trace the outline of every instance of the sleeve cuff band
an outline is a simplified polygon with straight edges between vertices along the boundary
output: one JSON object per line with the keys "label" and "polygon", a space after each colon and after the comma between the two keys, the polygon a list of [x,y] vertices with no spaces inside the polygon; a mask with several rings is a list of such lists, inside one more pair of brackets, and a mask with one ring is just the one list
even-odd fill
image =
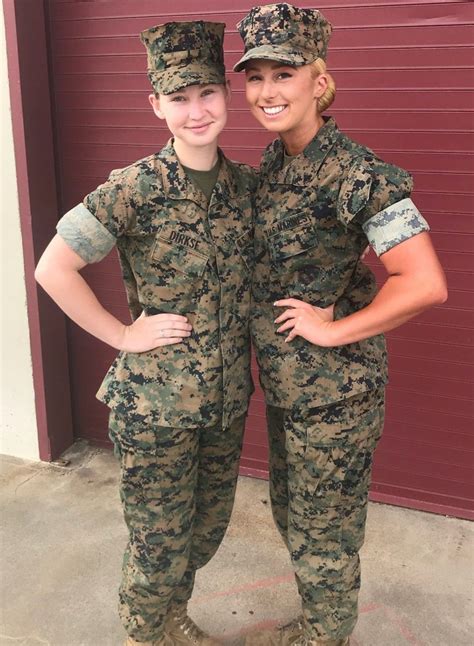
{"label": "sleeve cuff band", "polygon": [[80,203],[64,215],[57,224],[57,232],[64,240],[68,246],[80,256],[85,262],[90,263],[98,262],[107,256],[116,243],[116,239],[84,205]]}
{"label": "sleeve cuff band", "polygon": [[373,216],[363,224],[363,229],[370,244],[376,252],[378,257],[402,242],[424,231],[428,231],[430,227],[410,198],[406,198],[391,205]]}

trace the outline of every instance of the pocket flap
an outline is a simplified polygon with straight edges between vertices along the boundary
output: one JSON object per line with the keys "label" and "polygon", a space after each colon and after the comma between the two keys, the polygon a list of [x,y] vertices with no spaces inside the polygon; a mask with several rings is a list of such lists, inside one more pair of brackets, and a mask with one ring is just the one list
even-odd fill
{"label": "pocket flap", "polygon": [[[300,224],[292,228],[273,234],[268,239],[269,250],[271,258],[276,264],[287,259],[304,253],[318,245],[318,234],[314,227],[309,224]],[[284,225],[284,221],[280,224]]]}
{"label": "pocket flap", "polygon": [[210,245],[194,234],[173,228],[168,230],[162,229],[157,238],[152,253],[152,259],[161,265],[172,268],[194,278],[198,278],[202,276],[210,256]]}

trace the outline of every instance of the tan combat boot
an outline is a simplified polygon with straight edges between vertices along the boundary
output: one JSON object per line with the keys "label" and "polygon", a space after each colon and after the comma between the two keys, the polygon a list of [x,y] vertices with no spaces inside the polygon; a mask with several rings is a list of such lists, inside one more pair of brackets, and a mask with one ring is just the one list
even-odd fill
{"label": "tan combat boot", "polygon": [[259,631],[246,637],[245,646],[293,646],[303,635],[303,624],[302,617],[300,616],[284,625],[278,625],[274,628],[270,630]]}
{"label": "tan combat boot", "polygon": [[278,626],[271,630],[262,631],[248,635],[245,642],[245,646],[349,646],[349,638],[345,638],[341,640],[332,640],[328,642],[323,642],[309,638],[304,633],[303,619],[300,615],[287,624]]}
{"label": "tan combat boot", "polygon": [[186,606],[178,606],[170,609],[165,625],[165,636],[170,639],[170,643],[174,646],[184,645],[207,646],[218,646],[222,643],[214,639],[200,629],[188,615]]}

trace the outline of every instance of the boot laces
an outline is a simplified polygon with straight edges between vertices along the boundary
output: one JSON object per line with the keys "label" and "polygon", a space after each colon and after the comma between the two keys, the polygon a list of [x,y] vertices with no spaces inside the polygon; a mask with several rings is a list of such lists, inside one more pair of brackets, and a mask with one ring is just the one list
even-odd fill
{"label": "boot laces", "polygon": [[302,641],[303,637],[303,621],[301,616],[298,616],[286,624],[279,626],[278,630],[282,635],[286,643],[296,646],[304,645]]}
{"label": "boot laces", "polygon": [[173,618],[174,618],[176,625],[182,632],[192,643],[199,644],[201,640],[207,636],[197,625],[189,616],[186,612],[183,613],[175,614]]}

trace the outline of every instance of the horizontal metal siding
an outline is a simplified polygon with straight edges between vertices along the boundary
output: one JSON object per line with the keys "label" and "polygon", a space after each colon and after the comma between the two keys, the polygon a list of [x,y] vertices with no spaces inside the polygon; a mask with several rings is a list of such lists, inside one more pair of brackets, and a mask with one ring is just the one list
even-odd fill
{"label": "horizontal metal siding", "polygon": [[[473,215],[473,7],[471,2],[340,0],[317,5],[335,25],[328,63],[339,87],[333,113],[347,134],[369,146],[386,159],[409,169],[415,177],[415,200],[431,224],[434,241],[447,273],[450,291],[449,301],[389,334],[390,366],[386,429],[377,452],[372,493],[375,498],[431,510],[468,516],[472,513],[472,459]],[[136,33],[151,25],[169,20],[205,19],[226,21],[226,60],[229,70],[243,49],[235,25],[254,3],[231,0],[201,3],[197,13],[195,0],[160,1],[158,14],[156,0],[84,2],[49,0],[59,168],[64,211],[79,201],[82,195],[101,182],[112,168],[120,167],[157,150],[169,138],[166,129],[154,117],[147,104],[148,82],[144,73],[145,57]],[[78,435],[96,439],[105,438],[105,411],[91,396],[115,353],[71,325],[72,386]],[[229,122],[220,144],[232,158],[258,165],[262,148],[272,139],[250,116],[245,104],[242,74],[229,73],[234,95]],[[268,467],[263,395],[258,388],[251,405],[242,465],[244,472],[265,476]],[[117,261],[111,257],[98,267],[88,267],[85,273],[105,306],[125,321],[128,317]],[[381,281],[384,274],[374,257],[368,259]],[[308,2],[298,2],[300,6],[315,6]]]}

